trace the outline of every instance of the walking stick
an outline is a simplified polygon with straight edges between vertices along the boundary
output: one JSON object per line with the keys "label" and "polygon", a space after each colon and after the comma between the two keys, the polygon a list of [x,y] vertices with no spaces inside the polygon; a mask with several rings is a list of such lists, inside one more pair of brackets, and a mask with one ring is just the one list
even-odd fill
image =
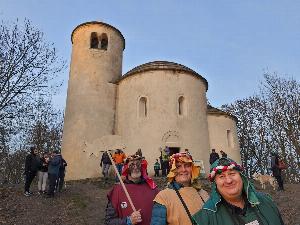
{"label": "walking stick", "polygon": [[133,211],[137,211],[134,205],[126,188],[122,179],[121,178],[121,177],[116,167],[114,160],[113,160],[111,155],[110,152],[106,151],[107,152],[112,164],[117,176],[118,176],[118,178],[123,189],[128,200]]}

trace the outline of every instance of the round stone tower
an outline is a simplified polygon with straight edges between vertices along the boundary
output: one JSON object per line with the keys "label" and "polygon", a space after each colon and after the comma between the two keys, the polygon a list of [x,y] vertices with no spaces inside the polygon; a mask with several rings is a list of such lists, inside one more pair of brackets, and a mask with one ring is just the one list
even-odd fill
{"label": "round stone tower", "polygon": [[[62,150],[63,156],[68,163],[66,179],[70,180],[75,179],[81,179],[99,176],[99,159],[90,156],[87,152],[88,145],[103,136],[114,134],[116,106],[116,97],[117,85],[114,83],[121,77],[122,71],[122,61],[123,51],[125,47],[125,39],[119,30],[108,24],[100,22],[87,22],[76,27],[71,34],[72,50],[65,116],[64,123]],[[97,152],[97,149],[93,149],[92,152]]]}

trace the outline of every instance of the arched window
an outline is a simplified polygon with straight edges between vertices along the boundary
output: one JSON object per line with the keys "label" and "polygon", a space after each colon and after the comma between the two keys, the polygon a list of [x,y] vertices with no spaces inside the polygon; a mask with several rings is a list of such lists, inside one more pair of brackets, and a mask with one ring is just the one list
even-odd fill
{"label": "arched window", "polygon": [[147,98],[145,97],[141,97],[139,100],[139,117],[141,117],[142,118],[147,117]]}
{"label": "arched window", "polygon": [[185,115],[186,113],[186,102],[183,96],[180,96],[178,99],[178,114],[181,115]]}
{"label": "arched window", "polygon": [[98,48],[99,42],[98,37],[96,32],[92,32],[91,34],[90,43],[90,48]]}
{"label": "arched window", "polygon": [[99,45],[100,49],[105,50],[107,50],[108,44],[108,38],[106,33],[103,33],[100,37],[100,44],[99,42],[100,46]]}

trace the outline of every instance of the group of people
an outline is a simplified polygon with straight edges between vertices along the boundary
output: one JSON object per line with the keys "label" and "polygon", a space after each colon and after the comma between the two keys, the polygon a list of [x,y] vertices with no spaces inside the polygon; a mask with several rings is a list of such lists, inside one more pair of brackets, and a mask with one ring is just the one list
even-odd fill
{"label": "group of people", "polygon": [[[126,158],[121,174],[125,177],[123,184],[115,184],[107,195],[108,201],[106,209],[105,224],[110,225],[131,225],[135,224],[146,225],[187,225],[191,224],[206,225],[238,225],[242,224],[261,225],[284,225],[282,219],[277,207],[270,197],[262,193],[257,192],[246,176],[244,175],[242,166],[227,157],[222,157],[218,159],[211,164],[209,178],[212,184],[212,189],[210,195],[202,189],[198,177],[200,172],[200,168],[194,164],[191,154],[185,152],[173,154],[170,158],[169,163],[168,184],[166,188],[160,191],[152,179],[147,175],[146,171],[147,167],[140,156],[136,154]],[[127,193],[129,194],[131,201],[127,198]]]}
{"label": "group of people", "polygon": [[[212,149],[212,153],[211,151],[209,161],[210,165],[211,165],[217,160],[220,158],[219,154],[214,150],[216,149]],[[227,158],[227,154],[222,150],[220,150],[221,157],[223,158]]]}
{"label": "group of people", "polygon": [[[40,156],[39,156],[37,147],[30,147],[30,154],[26,155],[25,166],[25,181],[24,194],[27,198],[33,194],[30,190],[30,185],[31,187],[32,182],[37,175],[38,179],[38,194],[46,194],[46,197],[54,197],[54,192],[58,191],[58,192],[62,191],[64,183],[65,171],[66,165],[67,167],[67,162],[63,158],[59,151],[54,151],[51,153],[45,152]],[[47,184],[48,182],[48,189],[46,192]]]}
{"label": "group of people", "polygon": [[[109,169],[112,164],[111,160],[108,154],[111,154],[105,151],[102,155],[100,162],[100,167],[102,167],[102,173],[105,180],[105,182],[108,178],[109,174]],[[112,156],[112,158],[114,162],[116,167],[119,174],[121,174],[126,156],[124,152],[120,149],[117,149]],[[116,174],[115,179],[116,183],[119,183],[119,179],[117,175]]]}
{"label": "group of people", "polygon": [[168,146],[164,146],[166,147],[163,149],[161,149],[160,154],[161,154],[159,158],[160,160],[162,175],[162,176],[166,177],[169,172],[169,159],[170,151]]}
{"label": "group of people", "polygon": [[[116,149],[116,150],[112,156],[111,157],[114,162],[118,172],[121,176],[125,160],[126,160],[126,154],[120,149]],[[112,164],[112,163],[108,154],[109,154],[106,150],[102,155],[100,162],[100,167],[102,167],[102,172],[105,182],[108,178],[109,174],[109,169]],[[143,157],[141,149],[138,149],[135,155],[137,155],[141,158],[142,162],[146,165],[146,167],[148,166],[148,162],[146,161],[145,157]],[[116,183],[119,183],[119,179],[117,175],[116,174],[115,179]],[[146,173],[147,173],[147,169],[146,168]]]}

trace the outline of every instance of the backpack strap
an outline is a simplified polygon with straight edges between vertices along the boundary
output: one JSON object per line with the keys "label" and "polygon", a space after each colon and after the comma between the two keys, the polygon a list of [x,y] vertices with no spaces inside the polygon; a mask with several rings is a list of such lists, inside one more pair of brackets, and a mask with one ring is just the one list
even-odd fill
{"label": "backpack strap", "polygon": [[172,182],[172,187],[173,187],[181,202],[186,212],[187,213],[190,220],[193,225],[195,225],[195,223],[191,215],[190,211],[189,211],[187,206],[184,201],[177,188],[175,187],[173,183]]}
{"label": "backpack strap", "polygon": [[199,194],[200,197],[203,203],[205,203],[205,202],[202,196]]}

